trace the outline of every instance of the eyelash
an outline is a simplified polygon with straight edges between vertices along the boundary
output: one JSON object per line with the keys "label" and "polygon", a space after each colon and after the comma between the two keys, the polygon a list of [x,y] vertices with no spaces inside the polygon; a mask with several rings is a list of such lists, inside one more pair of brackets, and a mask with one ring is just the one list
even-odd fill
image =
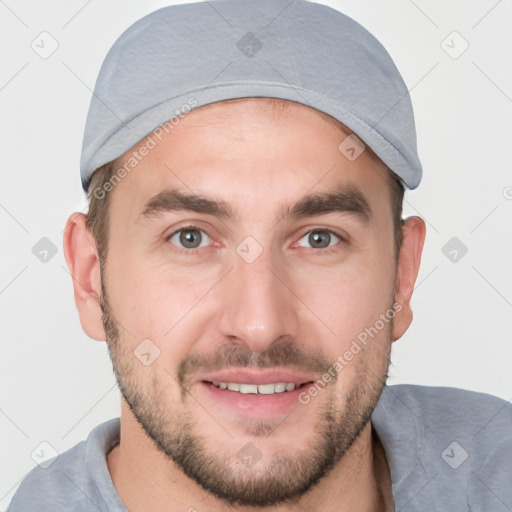
{"label": "eyelash", "polygon": [[[315,255],[326,255],[330,254],[339,250],[339,244],[346,242],[346,238],[337,232],[331,229],[318,227],[319,228],[310,229],[301,234],[298,240],[299,241],[307,235],[318,232],[323,233],[327,233],[332,236],[336,237],[339,240],[331,246],[330,245],[324,248],[310,248]],[[305,249],[307,247],[302,247]]]}
{"label": "eyelash", "polygon": [[[323,254],[329,254],[336,250],[335,247],[340,243],[347,241],[345,237],[331,229],[318,227],[317,228],[308,230],[302,233],[298,239],[299,241],[307,235],[311,233],[318,232],[329,233],[327,234],[333,235],[339,239],[339,242],[331,246],[325,248],[319,249],[310,248],[316,253],[320,252]],[[205,230],[193,225],[190,225],[181,227],[166,237],[166,241],[170,241],[173,236],[183,231],[195,230],[205,234],[208,238],[212,239]],[[189,249],[181,248],[174,244],[170,244],[173,245],[178,253],[193,256],[200,250],[205,248],[203,247]]]}
{"label": "eyelash", "polygon": [[[188,225],[181,227],[175,231],[167,237],[166,236],[166,241],[170,241],[173,236],[183,231],[197,230],[204,234],[208,235],[208,238],[213,239],[206,232],[206,231],[196,226],[192,225]],[[204,247],[188,249],[180,247],[176,245],[171,243],[175,248],[175,249],[179,254],[183,254],[188,256],[192,256],[196,254],[199,250],[204,249]]]}

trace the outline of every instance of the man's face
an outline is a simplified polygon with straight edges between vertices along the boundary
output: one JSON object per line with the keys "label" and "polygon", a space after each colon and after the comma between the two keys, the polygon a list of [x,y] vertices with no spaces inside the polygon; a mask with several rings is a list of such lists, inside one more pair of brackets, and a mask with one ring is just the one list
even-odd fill
{"label": "man's face", "polygon": [[[265,99],[218,103],[189,113],[111,192],[109,250],[102,279],[105,328],[116,375],[129,408],[158,447],[205,489],[232,503],[263,506],[301,495],[337,463],[367,423],[385,382],[390,353],[396,268],[389,186],[384,168],[366,151],[352,162],[337,148],[348,134],[314,110],[298,104],[285,113],[265,108]],[[116,171],[131,155],[131,151],[114,164]],[[182,196],[199,196],[205,200],[188,200]]]}

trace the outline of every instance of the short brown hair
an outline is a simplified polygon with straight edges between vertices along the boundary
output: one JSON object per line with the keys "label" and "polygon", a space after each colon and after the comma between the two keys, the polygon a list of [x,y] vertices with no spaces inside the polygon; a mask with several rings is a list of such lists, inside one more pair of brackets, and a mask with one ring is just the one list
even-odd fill
{"label": "short brown hair", "polygon": [[100,196],[94,193],[98,190],[105,191],[105,186],[112,177],[114,166],[114,162],[109,162],[95,170],[91,177],[88,189],[88,198],[89,206],[86,221],[86,225],[94,237],[100,263],[101,270],[103,270],[106,261],[108,250],[108,234],[110,222],[109,218],[110,200],[110,193],[106,192]]}

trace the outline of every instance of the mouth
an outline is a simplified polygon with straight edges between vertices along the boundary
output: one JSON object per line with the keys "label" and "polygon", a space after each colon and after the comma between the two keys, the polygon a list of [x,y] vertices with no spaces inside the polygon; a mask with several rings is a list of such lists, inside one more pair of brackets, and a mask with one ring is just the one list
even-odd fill
{"label": "mouth", "polygon": [[309,382],[298,384],[291,382],[288,383],[282,382],[259,384],[260,385],[255,384],[230,382],[213,382],[203,381],[217,388],[237,392],[244,394],[250,394],[269,395],[293,391],[308,384]]}
{"label": "mouth", "polygon": [[295,407],[300,404],[299,399],[300,393],[315,380],[314,376],[280,371],[251,371],[244,369],[223,372],[204,376],[196,382],[204,397],[209,401],[214,402],[214,410],[222,409],[223,412],[237,417],[241,416],[261,420],[287,414]]}

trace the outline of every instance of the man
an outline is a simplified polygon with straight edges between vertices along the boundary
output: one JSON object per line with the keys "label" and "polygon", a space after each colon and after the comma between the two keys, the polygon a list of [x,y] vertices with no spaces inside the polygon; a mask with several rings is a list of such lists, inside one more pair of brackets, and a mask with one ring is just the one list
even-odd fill
{"label": "man", "polygon": [[314,3],[229,0],[169,7],[151,14],[128,29],[111,48],[99,75],[86,124],[81,167],[82,184],[91,199],[88,215],[73,213],[66,224],[64,246],[82,326],[90,337],[107,342],[123,399],[121,417],[98,426],[86,440],[62,455],[45,470],[38,467],[25,478],[13,500],[9,511],[50,510],[176,511],[267,510],[272,511],[511,510],[510,485],[512,443],[510,406],[500,399],[455,389],[386,385],[391,345],[405,333],[412,320],[411,299],[425,236],[425,224],[418,216],[401,220],[403,187],[416,188],[421,178],[409,93],[388,54],[366,30],[337,11]]}

